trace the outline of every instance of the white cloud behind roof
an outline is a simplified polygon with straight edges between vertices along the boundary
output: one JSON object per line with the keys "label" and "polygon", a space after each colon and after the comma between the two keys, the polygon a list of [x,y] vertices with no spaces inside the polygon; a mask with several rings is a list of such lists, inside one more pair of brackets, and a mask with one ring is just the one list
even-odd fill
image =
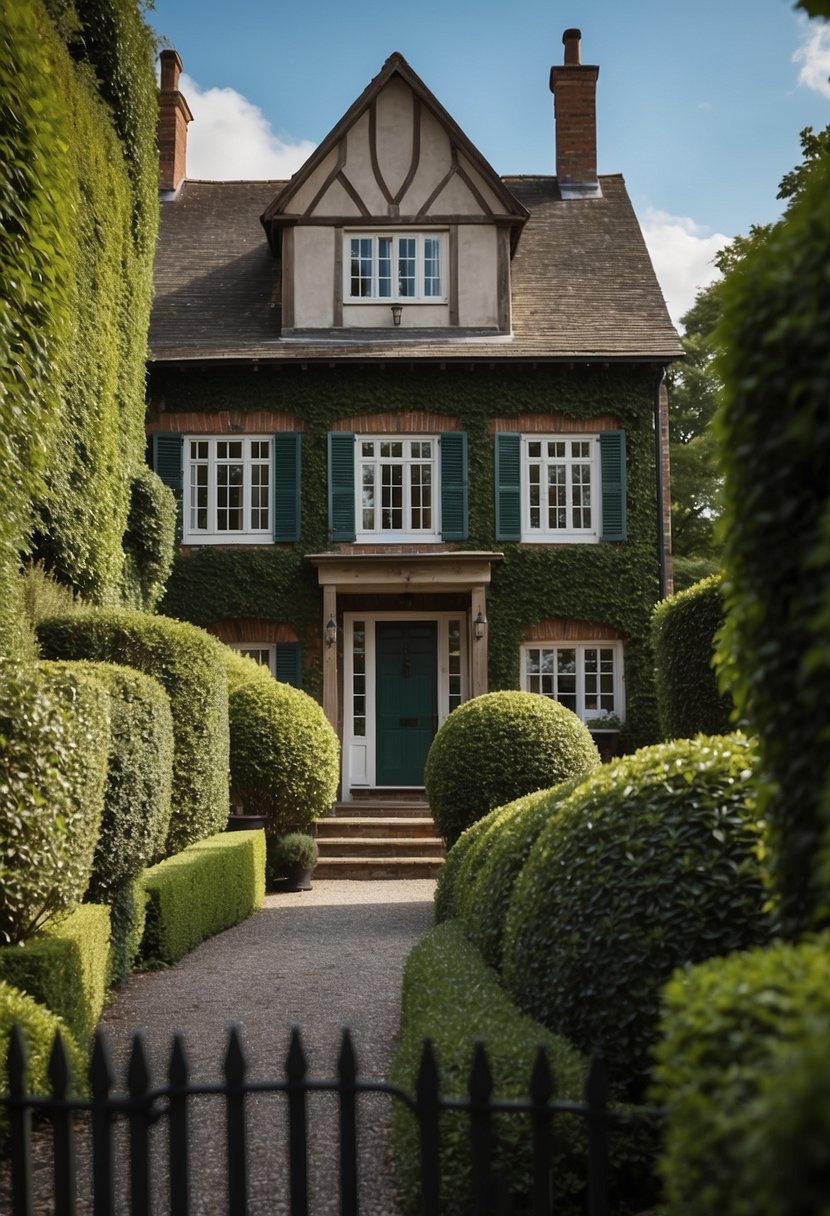
{"label": "white cloud behind roof", "polygon": [[793,55],[793,62],[800,64],[798,83],[821,94],[830,100],[830,24],[814,22],[808,23],[805,18],[804,23],[806,27],[802,43]]}
{"label": "white cloud behind roof", "polygon": [[649,207],[640,221],[644,237],[673,322],[680,328],[680,319],[694,302],[697,292],[720,276],[713,263],[714,256],[731,238],[721,233],[711,233],[689,217],[678,216]]}

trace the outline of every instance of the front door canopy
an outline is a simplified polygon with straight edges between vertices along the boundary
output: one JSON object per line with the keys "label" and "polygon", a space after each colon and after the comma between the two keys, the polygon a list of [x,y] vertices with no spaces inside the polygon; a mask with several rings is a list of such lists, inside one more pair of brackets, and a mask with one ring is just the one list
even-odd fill
{"label": "front door canopy", "polygon": [[490,551],[453,551],[425,554],[357,554],[325,553],[308,555],[308,561],[317,568],[319,586],[335,586],[338,593],[387,593],[404,587],[409,590],[433,590],[443,592],[464,592],[490,584],[492,563],[502,560],[503,553]]}

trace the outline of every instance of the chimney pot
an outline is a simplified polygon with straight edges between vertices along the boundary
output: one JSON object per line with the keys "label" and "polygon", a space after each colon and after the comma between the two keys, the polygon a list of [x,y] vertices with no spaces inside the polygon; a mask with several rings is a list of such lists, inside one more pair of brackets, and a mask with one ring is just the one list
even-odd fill
{"label": "chimney pot", "polygon": [[580,65],[580,52],[581,30],[573,28],[564,31],[562,39],[565,48],[564,55],[564,61],[565,65]]}

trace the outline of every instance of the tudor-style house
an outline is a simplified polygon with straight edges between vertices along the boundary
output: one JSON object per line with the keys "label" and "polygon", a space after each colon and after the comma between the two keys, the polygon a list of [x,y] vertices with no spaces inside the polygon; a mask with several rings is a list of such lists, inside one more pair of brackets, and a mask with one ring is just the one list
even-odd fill
{"label": "tudor-style house", "polygon": [[342,798],[376,787],[419,787],[430,742],[441,721],[462,701],[493,688],[521,688],[562,701],[586,721],[606,753],[654,739],[655,711],[648,627],[651,607],[670,587],[665,367],[681,353],[621,176],[597,174],[595,109],[598,67],[580,64],[580,31],[567,30],[563,64],[551,70],[556,136],[556,176],[499,176],[400,54],[394,54],[290,181],[208,182],[186,178],[187,103],[177,88],[182,65],[175,51],[162,51],[160,142],[162,201],[149,381],[148,432],[153,465],[181,499],[181,547],[162,610],[200,624],[319,698],[342,741]]}

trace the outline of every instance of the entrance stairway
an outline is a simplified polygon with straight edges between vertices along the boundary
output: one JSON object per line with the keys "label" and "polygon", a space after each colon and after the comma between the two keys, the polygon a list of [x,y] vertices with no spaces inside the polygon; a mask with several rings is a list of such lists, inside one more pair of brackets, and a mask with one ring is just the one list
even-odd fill
{"label": "entrance stairway", "polygon": [[351,801],[336,803],[332,817],[318,819],[316,824],[319,859],[313,873],[313,880],[332,878],[364,880],[385,879],[435,878],[440,870],[445,854],[443,841],[437,833],[426,801],[418,791],[407,790],[405,794],[385,791],[367,796],[364,791]]}

